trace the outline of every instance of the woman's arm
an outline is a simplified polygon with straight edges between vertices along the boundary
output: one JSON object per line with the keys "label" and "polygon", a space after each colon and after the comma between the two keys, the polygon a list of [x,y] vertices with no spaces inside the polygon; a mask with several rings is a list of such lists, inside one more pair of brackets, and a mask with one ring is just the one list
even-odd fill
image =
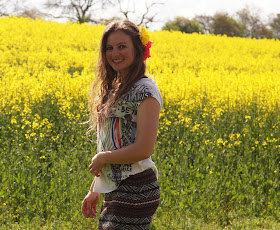
{"label": "woman's arm", "polygon": [[100,171],[104,166],[106,164],[125,164],[134,163],[145,159],[150,157],[153,151],[156,140],[158,128],[159,116],[160,110],[160,106],[158,102],[155,98],[151,97],[147,97],[143,101],[138,108],[137,113],[137,128],[136,139],[134,143],[130,145],[120,149],[109,151],[100,152],[92,158],[92,162],[89,167],[90,171],[93,175],[99,176]]}
{"label": "woman's arm", "polygon": [[90,188],[89,193],[93,191],[94,184],[95,182],[95,178],[94,178]]}
{"label": "woman's arm", "polygon": [[99,193],[93,192],[92,192],[95,181],[95,179],[94,179],[91,186],[89,191],[87,195],[85,197],[82,203],[81,210],[84,216],[88,218],[92,218],[96,217],[97,211],[97,207],[100,195]]}

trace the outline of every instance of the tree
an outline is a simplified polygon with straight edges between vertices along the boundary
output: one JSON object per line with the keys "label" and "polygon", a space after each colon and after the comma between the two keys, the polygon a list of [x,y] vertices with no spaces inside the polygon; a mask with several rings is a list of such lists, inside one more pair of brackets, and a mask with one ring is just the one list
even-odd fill
{"label": "tree", "polygon": [[240,23],[244,24],[245,28],[245,37],[257,38],[260,39],[266,37],[271,38],[272,34],[272,31],[267,28],[262,22],[260,16],[260,10],[257,9],[253,10],[252,10],[248,7],[246,7],[237,12],[238,19]]}
{"label": "tree", "polygon": [[16,15],[22,13],[24,10],[24,6],[25,0],[0,0],[0,16],[5,16]]}
{"label": "tree", "polygon": [[271,39],[273,38],[273,31],[268,28],[265,24],[261,24],[258,29],[258,34],[257,38],[260,39],[266,38]]}
{"label": "tree", "polygon": [[213,17],[211,16],[202,15],[198,15],[197,17],[196,15],[194,19],[199,23],[201,27],[204,32],[204,33],[209,34],[213,33]]}
{"label": "tree", "polygon": [[[134,9],[126,8],[122,5],[125,0],[47,0],[47,3],[45,4],[45,8],[52,11],[52,14],[50,14],[50,17],[55,18],[61,18],[68,19],[74,22],[78,22],[83,23],[87,22],[94,23],[102,23],[107,24],[112,19],[103,18],[99,15],[96,14],[103,12],[107,10],[111,10],[111,14],[113,13],[112,18],[121,18],[117,15],[113,15],[118,13],[130,20],[136,22],[137,25],[144,24],[147,28],[149,23],[155,22],[155,18],[158,13],[151,13],[154,9],[156,5],[163,4],[158,2],[153,2],[148,5],[146,3],[146,11],[141,14]],[[115,9],[111,6],[119,6],[119,12]],[[128,3],[135,2],[130,0],[126,2]],[[133,16],[137,16],[137,19],[133,18]],[[109,5],[111,8],[109,9]]]}
{"label": "tree", "polygon": [[165,30],[175,30],[187,33],[193,33],[195,32],[200,33],[198,32],[203,33],[203,31],[199,23],[195,20],[189,20],[188,18],[180,17],[181,16],[177,17],[173,20],[166,22],[162,29]]}
{"label": "tree", "polygon": [[213,33],[216,34],[226,35],[231,37],[236,36],[242,36],[243,34],[244,28],[245,27],[240,24],[239,24],[232,18],[226,13],[218,13],[214,15],[213,19],[212,30],[213,28]]}
{"label": "tree", "polygon": [[271,28],[273,33],[274,37],[280,39],[280,14],[277,14],[277,16],[273,18],[269,25],[270,25]]}
{"label": "tree", "polygon": [[145,8],[145,10],[141,12],[140,13],[139,8],[139,6],[137,11],[135,1],[126,1],[126,3],[134,3],[132,7],[129,7],[129,4],[127,4],[127,7],[124,7],[125,0],[117,0],[117,3],[119,7],[119,12],[127,19],[135,22],[136,25],[143,25],[148,28],[149,26],[149,24],[156,22],[156,18],[158,14],[158,12],[151,12],[157,7],[155,6],[163,5],[163,2],[155,2],[157,1],[152,2],[149,4],[148,5],[146,1]]}
{"label": "tree", "polygon": [[112,22],[116,20],[121,20],[121,18],[119,17],[114,16],[114,17],[107,19],[101,19],[99,22],[102,24],[107,25]]}
{"label": "tree", "polygon": [[46,4],[45,3],[45,8],[53,11],[57,11],[58,15],[57,16],[51,15],[49,16],[56,18],[61,18],[68,19],[74,22],[85,23],[85,22],[98,23],[100,19],[94,18],[94,13],[102,8],[107,4],[111,3],[110,0],[48,0]]}
{"label": "tree", "polygon": [[8,0],[4,1],[6,0],[0,0],[0,16],[8,16],[7,11],[6,12],[7,4],[10,2]]}
{"label": "tree", "polygon": [[26,17],[34,19],[39,18],[44,18],[44,14],[37,9],[35,8],[31,8],[33,9],[26,9],[21,13],[17,16],[24,17]]}

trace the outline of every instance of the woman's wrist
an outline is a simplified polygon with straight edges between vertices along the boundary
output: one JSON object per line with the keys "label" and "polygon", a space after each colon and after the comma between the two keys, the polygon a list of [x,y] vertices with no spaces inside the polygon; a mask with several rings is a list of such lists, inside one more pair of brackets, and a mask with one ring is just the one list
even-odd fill
{"label": "woman's wrist", "polygon": [[98,192],[94,192],[90,190],[89,190],[88,194],[91,195],[89,194],[95,193],[100,194]]}
{"label": "woman's wrist", "polygon": [[108,156],[110,153],[111,155],[111,151],[101,151],[103,152],[99,152],[97,158],[98,156],[98,161],[102,163],[102,164],[106,164],[110,163],[108,159],[109,159]]}

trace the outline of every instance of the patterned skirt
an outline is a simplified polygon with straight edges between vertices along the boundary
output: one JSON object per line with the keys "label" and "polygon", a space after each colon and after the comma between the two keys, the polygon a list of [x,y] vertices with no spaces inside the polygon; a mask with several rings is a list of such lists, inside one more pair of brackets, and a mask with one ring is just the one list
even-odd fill
{"label": "patterned skirt", "polygon": [[159,205],[160,195],[160,190],[158,181],[154,172],[151,168],[142,172],[131,176],[121,182],[119,187],[115,190],[109,193],[106,193],[104,196],[102,207],[99,220],[99,229],[106,230],[115,230],[119,229],[136,230],[148,230],[152,221],[152,217]]}

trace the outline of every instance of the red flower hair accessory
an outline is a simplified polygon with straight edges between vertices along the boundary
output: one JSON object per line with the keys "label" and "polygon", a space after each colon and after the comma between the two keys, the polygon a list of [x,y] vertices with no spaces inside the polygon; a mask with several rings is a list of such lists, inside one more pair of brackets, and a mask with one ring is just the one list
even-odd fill
{"label": "red flower hair accessory", "polygon": [[145,47],[144,56],[143,54],[143,58],[144,62],[147,58],[151,57],[150,53],[150,49],[152,44],[152,41],[149,41],[150,37],[148,33],[146,28],[141,25],[139,31],[140,35],[140,39],[142,42],[142,43]]}
{"label": "red flower hair accessory", "polygon": [[150,50],[152,43],[150,40],[145,46],[145,50],[144,53],[143,58],[144,62],[146,59],[151,57],[150,52]]}

